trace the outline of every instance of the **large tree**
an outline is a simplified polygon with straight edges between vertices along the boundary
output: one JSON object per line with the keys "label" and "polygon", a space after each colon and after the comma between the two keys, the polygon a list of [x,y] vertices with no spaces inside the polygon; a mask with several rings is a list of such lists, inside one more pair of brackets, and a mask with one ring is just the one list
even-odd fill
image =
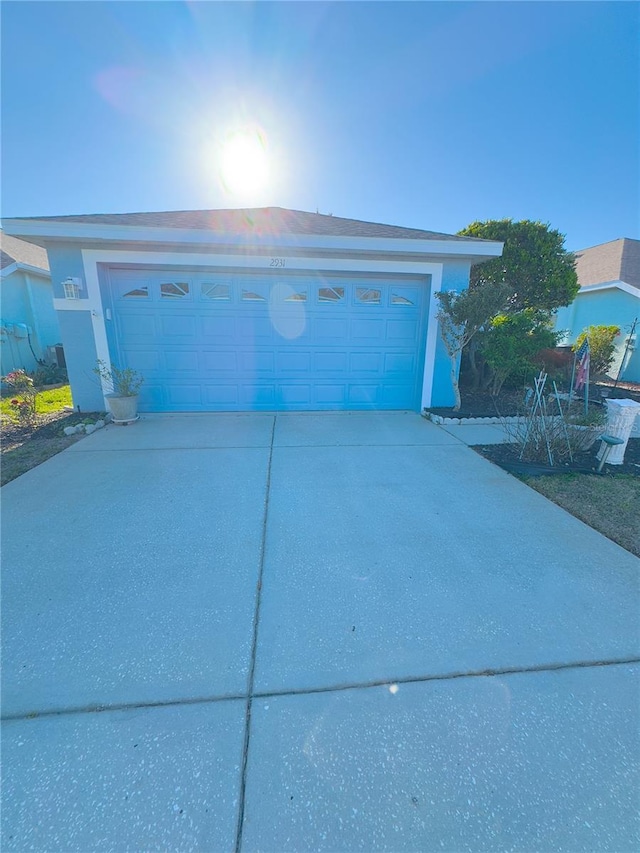
{"label": "large tree", "polygon": [[[535,311],[542,328],[545,323],[543,313],[547,314],[547,323],[551,327],[551,312],[556,308],[570,304],[579,290],[573,255],[564,248],[564,235],[547,224],[528,220],[518,221],[504,219],[475,222],[458,232],[462,236],[468,236],[505,242],[502,256],[472,267],[470,278],[470,289],[504,286],[509,294],[503,312],[506,316],[529,310]],[[515,319],[513,324],[485,325],[466,346],[465,350],[473,378],[474,387],[487,387],[494,379],[494,372],[485,357],[485,351],[491,344],[491,335],[500,327],[500,336],[521,326]],[[528,351],[531,338],[521,337],[523,352]],[[517,342],[517,337],[511,336],[512,342]]]}
{"label": "large tree", "polygon": [[513,312],[527,308],[549,310],[568,305],[573,301],[579,289],[574,264],[574,256],[564,248],[564,235],[547,224],[526,220],[515,222],[509,219],[474,222],[457,233],[462,236],[467,236],[505,242],[502,256],[471,267],[470,289],[482,284],[506,284],[510,287],[509,311]]}

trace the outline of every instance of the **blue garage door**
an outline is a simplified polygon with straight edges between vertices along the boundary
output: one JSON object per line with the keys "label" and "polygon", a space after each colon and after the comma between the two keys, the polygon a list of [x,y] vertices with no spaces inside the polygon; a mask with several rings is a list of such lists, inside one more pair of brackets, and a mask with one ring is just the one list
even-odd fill
{"label": "blue garage door", "polygon": [[422,379],[428,278],[368,278],[312,274],[279,276],[198,271],[110,269],[109,278],[113,321],[107,324],[113,358],[117,364],[138,369],[147,377],[139,405],[142,411],[202,411],[419,409]]}

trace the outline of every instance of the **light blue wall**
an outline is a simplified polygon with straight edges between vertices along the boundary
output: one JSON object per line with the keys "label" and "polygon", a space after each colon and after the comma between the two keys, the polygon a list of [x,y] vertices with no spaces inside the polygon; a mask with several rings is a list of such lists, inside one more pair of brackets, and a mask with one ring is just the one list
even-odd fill
{"label": "light blue wall", "polygon": [[97,360],[91,317],[89,311],[58,311],[61,332],[74,406],[82,411],[104,411],[104,401],[99,378],[92,372]]}
{"label": "light blue wall", "polygon": [[1,305],[3,325],[0,335],[0,348],[1,374],[5,375],[15,369],[35,370],[36,361],[30,351],[28,339],[14,334],[12,330],[12,325],[17,323],[31,325],[25,284],[23,278],[23,273],[16,271],[11,275],[1,279],[1,289],[2,301]]}
{"label": "light blue wall", "polygon": [[82,280],[82,288],[80,292],[80,298],[87,299],[86,283],[84,279],[84,271],[80,245],[63,245],[55,244],[47,247],[54,298],[64,298],[64,290],[62,282],[69,277],[78,278]]}
{"label": "light blue wall", "polygon": [[621,374],[621,379],[631,382],[640,382],[640,323],[636,327],[635,336],[635,347],[628,352],[624,360],[623,368]]}
{"label": "light blue wall", "polygon": [[574,309],[574,302],[571,305],[557,309],[555,316],[555,327],[556,331],[562,332],[564,336],[559,343],[566,346],[574,341],[576,336],[572,336],[572,325]]}
{"label": "light blue wall", "polygon": [[[434,373],[434,380],[432,398],[432,407],[438,407],[453,406],[455,398],[450,376],[450,360],[438,328]],[[452,262],[445,263],[443,268],[442,291],[448,291],[453,290],[459,292],[467,288],[469,283],[470,263]]]}
{"label": "light blue wall", "polygon": [[[555,327],[559,330],[569,330],[565,341],[572,344],[581,332],[590,325],[617,325],[622,329],[616,348],[615,373],[623,355],[631,325],[636,317],[640,318],[640,298],[620,290],[611,288],[606,290],[579,293],[571,306],[558,310]],[[635,349],[628,355],[620,377],[629,381],[640,382],[640,324],[636,329]]]}
{"label": "light blue wall", "polygon": [[[49,361],[48,347],[60,342],[60,333],[56,313],[53,307],[51,285],[49,279],[19,269],[1,280],[2,306],[2,319],[7,330],[0,335],[0,368],[2,376],[14,369],[22,368],[30,372],[38,368],[37,360]],[[9,333],[12,324],[22,324],[30,329],[30,348],[28,336],[22,337]]]}
{"label": "light blue wall", "polygon": [[[79,406],[81,411],[104,411],[104,401],[99,380],[92,371],[97,361],[97,356],[90,311],[57,311],[74,406]],[[80,246],[62,245],[47,246],[54,296],[61,299],[65,294],[61,283],[68,277],[80,278],[82,282],[81,298],[87,298],[86,284]]]}
{"label": "light blue wall", "polygon": [[31,286],[32,301],[35,315],[34,322],[37,336],[43,348],[45,349],[61,342],[57,313],[53,305],[53,294],[50,280],[28,274],[27,278]]}

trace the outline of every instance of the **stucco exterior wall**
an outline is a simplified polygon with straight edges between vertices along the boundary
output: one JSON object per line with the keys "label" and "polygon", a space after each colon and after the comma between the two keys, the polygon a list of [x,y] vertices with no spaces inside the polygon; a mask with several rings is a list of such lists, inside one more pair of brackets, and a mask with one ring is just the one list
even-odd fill
{"label": "stucco exterior wall", "polygon": [[[104,401],[100,383],[97,376],[92,372],[97,360],[91,312],[87,310],[56,310],[74,405],[82,411],[104,411]],[[60,299],[64,297],[63,281],[70,277],[79,278],[82,284],[79,303],[86,301],[87,293],[81,247],[76,245],[56,244],[47,248],[51,273],[54,298]]]}
{"label": "stucco exterior wall", "polygon": [[[636,326],[635,342],[632,341],[633,349],[630,347],[622,366],[621,379],[630,382],[636,382],[640,383],[640,333]],[[640,419],[637,419],[637,424],[640,429]]]}
{"label": "stucco exterior wall", "polygon": [[[39,366],[37,360],[48,361],[48,347],[60,342],[60,332],[56,312],[53,305],[51,285],[49,279],[21,269],[17,270],[1,279],[1,286],[3,331],[0,335],[0,370],[3,375],[15,369],[21,368],[31,372]],[[11,325],[20,324],[29,330],[29,336],[23,331],[18,335],[10,333]]]}
{"label": "stucco exterior wall", "polygon": [[636,329],[635,338],[623,364],[624,352],[634,318],[640,319],[640,290],[638,297],[614,287],[601,290],[579,292],[572,305],[558,311],[556,321],[556,329],[568,331],[564,341],[569,344],[573,343],[581,332],[590,325],[618,325],[622,330],[616,344],[616,359],[614,363],[614,371],[617,375],[618,368],[622,365],[621,378],[629,381],[640,382],[640,322]]}
{"label": "stucco exterior wall", "polygon": [[25,273],[25,281],[31,288],[33,311],[33,322],[36,335],[44,350],[50,346],[60,343],[60,332],[57,314],[53,305],[53,295],[50,281],[37,277],[32,274]]}
{"label": "stucco exterior wall", "polygon": [[86,311],[59,311],[59,319],[69,379],[72,391],[73,405],[81,411],[104,411],[104,400],[99,379],[93,372],[97,358],[90,312]]}
{"label": "stucco exterior wall", "polygon": [[83,285],[80,295],[81,299],[87,299],[87,292],[84,279],[84,270],[81,246],[70,244],[55,244],[47,248],[51,274],[51,278],[54,298],[64,298],[63,281],[71,276],[81,279]]}

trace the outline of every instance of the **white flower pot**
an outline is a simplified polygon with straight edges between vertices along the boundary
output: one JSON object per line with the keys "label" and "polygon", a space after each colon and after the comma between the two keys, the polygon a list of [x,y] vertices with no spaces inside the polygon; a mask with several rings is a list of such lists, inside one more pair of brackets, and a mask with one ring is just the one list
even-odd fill
{"label": "white flower pot", "polygon": [[108,394],[104,396],[113,418],[113,422],[117,424],[128,424],[138,419],[137,411],[138,399],[138,395],[132,396],[120,396],[116,394]]}

